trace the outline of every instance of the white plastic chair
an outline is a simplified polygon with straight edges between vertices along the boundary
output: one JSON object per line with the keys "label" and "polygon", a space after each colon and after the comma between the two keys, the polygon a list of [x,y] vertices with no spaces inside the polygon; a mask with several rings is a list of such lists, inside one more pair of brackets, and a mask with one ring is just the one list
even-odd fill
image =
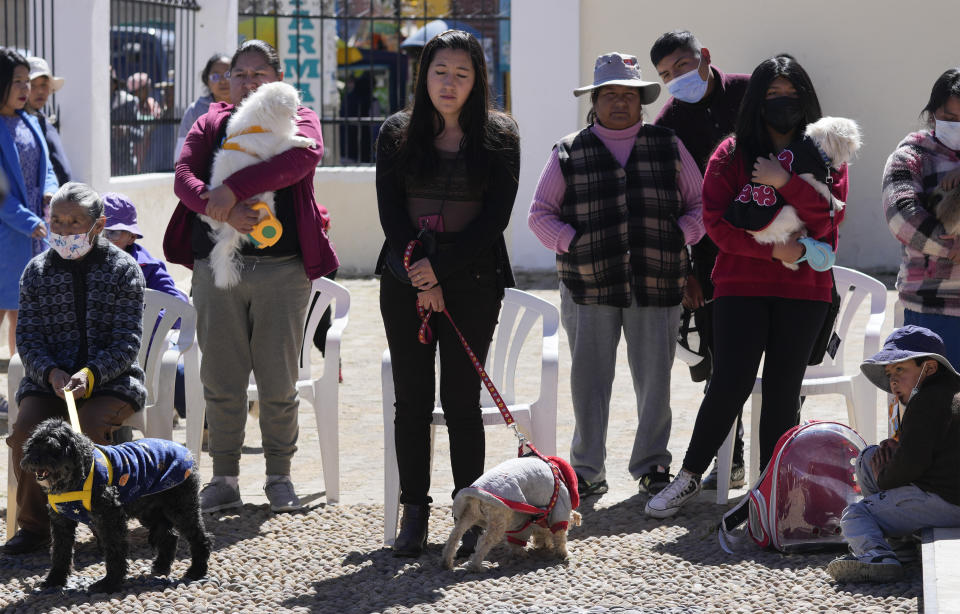
{"label": "white plastic chair", "polygon": [[[339,369],[342,334],[347,324],[350,305],[350,293],[345,287],[327,278],[318,278],[312,282],[307,312],[303,327],[304,332],[299,357],[299,369],[296,387],[300,398],[310,403],[315,413],[327,501],[332,504],[339,501]],[[314,333],[325,310],[334,303],[331,325],[326,334],[326,340],[323,373],[318,379],[312,376],[311,351]],[[188,448],[193,452],[199,468],[200,453],[205,407],[201,401],[197,415],[191,415],[188,402],[187,429]],[[251,373],[250,383],[247,389],[248,400],[255,402],[259,400],[258,390]]]}
{"label": "white plastic chair", "polygon": [[[799,395],[807,397],[828,394],[842,394],[846,400],[849,425],[870,444],[877,442],[877,402],[878,389],[866,379],[857,365],[854,372],[844,371],[844,353],[848,340],[863,337],[863,357],[867,358],[879,351],[881,340],[880,335],[885,316],[886,300],[886,288],[881,282],[863,273],[836,265],[833,269],[841,305],[835,329],[841,340],[835,358],[826,353],[823,363],[807,368]],[[748,485],[754,485],[759,475],[759,426],[761,414],[761,394],[762,378],[757,376],[752,393],[751,408],[751,444]],[[736,423],[718,453],[717,504],[727,504]],[[850,329],[858,307],[869,297],[869,316],[863,331]]]}
{"label": "white plastic chair", "polygon": [[[202,411],[202,389],[198,397],[196,390],[200,390],[199,369],[191,376],[197,353],[195,340],[196,312],[192,305],[170,295],[158,291],[147,289],[144,294],[143,327],[142,343],[138,355],[138,363],[144,368],[147,393],[144,408],[126,420],[123,425],[138,429],[147,437],[172,439],[173,404],[177,364],[182,355],[185,362],[185,376],[190,378],[186,383],[188,413]],[[24,368],[19,355],[15,354],[10,360],[8,372],[9,423],[11,427],[16,421],[19,410],[14,398],[24,375]],[[16,530],[16,501],[17,481],[14,473],[12,450],[8,450],[8,481],[7,536],[12,537]],[[168,349],[167,337],[178,318],[181,322],[177,344]],[[158,323],[159,311],[165,312]],[[154,342],[149,344],[152,330]]]}
{"label": "white plastic chair", "polygon": [[[498,325],[484,367],[518,425],[544,455],[556,455],[556,421],[559,371],[558,364],[558,339],[559,313],[556,307],[547,301],[517,289],[507,288],[503,299]],[[384,431],[384,490],[385,494],[384,519],[384,544],[389,547],[394,543],[397,531],[400,489],[394,436],[395,396],[390,353],[387,349],[383,355],[381,367]],[[531,402],[516,403],[516,380],[519,356],[531,330],[538,320],[542,322],[542,338],[540,346],[540,385],[538,397]],[[481,407],[484,426],[496,426],[505,424],[501,415],[485,387],[481,385]],[[436,426],[445,424],[441,406],[434,408],[431,432],[431,443]],[[409,332],[415,336],[416,329]],[[446,317],[441,314],[433,317]]]}

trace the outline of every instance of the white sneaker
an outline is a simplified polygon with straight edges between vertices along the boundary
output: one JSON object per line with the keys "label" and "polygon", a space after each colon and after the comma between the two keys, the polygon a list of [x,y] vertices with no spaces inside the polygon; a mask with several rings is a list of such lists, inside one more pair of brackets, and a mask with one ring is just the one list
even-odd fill
{"label": "white sneaker", "polygon": [[677,513],[684,504],[699,493],[701,489],[700,477],[693,474],[683,469],[669,485],[657,494],[650,498],[645,507],[645,514],[651,517],[661,519],[670,517]]}
{"label": "white sneaker", "polygon": [[201,512],[205,513],[214,512],[227,509],[241,507],[243,503],[240,496],[239,488],[233,485],[225,478],[221,476],[214,476],[208,484],[204,486],[200,493],[200,502]]}
{"label": "white sneaker", "polygon": [[276,512],[287,512],[300,510],[303,506],[299,498],[296,494],[292,483],[289,476],[268,477],[264,487],[264,491],[269,501],[271,511]]}

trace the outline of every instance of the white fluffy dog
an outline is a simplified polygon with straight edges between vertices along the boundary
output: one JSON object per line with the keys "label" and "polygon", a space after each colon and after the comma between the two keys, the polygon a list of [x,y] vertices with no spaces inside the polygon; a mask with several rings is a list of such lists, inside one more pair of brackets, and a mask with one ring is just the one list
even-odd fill
{"label": "white fluffy dog", "polygon": [[453,511],[456,523],[443,549],[442,562],[445,568],[452,569],[456,549],[465,532],[476,524],[485,530],[467,564],[470,571],[484,571],[483,560],[493,546],[505,538],[513,545],[522,549],[528,538],[532,537],[535,549],[554,554],[560,558],[567,558],[567,530],[570,525],[580,526],[582,516],[574,510],[579,504],[575,472],[567,462],[557,457],[548,458],[558,466],[562,478],[556,503],[550,514],[541,525],[530,521],[536,518],[532,513],[547,506],[554,491],[555,478],[550,466],[539,457],[526,456],[505,461],[482,475],[471,487],[460,490],[454,500]]}
{"label": "white fluffy dog", "polygon": [[[239,105],[228,124],[224,146],[215,156],[210,182],[211,187],[218,186],[235,172],[273,157],[294,147],[313,147],[317,143],[312,139],[297,135],[297,111],[300,101],[299,92],[292,86],[281,81],[262,85]],[[210,234],[214,246],[209,256],[216,286],[227,289],[240,281],[241,264],[239,251],[243,244],[252,240],[225,222],[216,221],[203,214],[202,218],[212,229]],[[267,204],[271,215],[275,215],[274,196],[271,191],[258,196],[259,200]]]}
{"label": "white fluffy dog", "polygon": [[932,209],[935,216],[943,225],[948,235],[960,236],[960,185],[958,187],[948,190],[938,187],[930,197],[929,205]]}
{"label": "white fluffy dog", "polygon": [[[826,199],[831,201],[831,194],[826,183],[827,167],[838,168],[849,162],[860,148],[862,141],[861,132],[856,122],[847,118],[827,116],[807,125],[803,137],[782,151],[777,157],[784,167],[812,185]],[[734,225],[750,232],[760,244],[785,244],[790,236],[798,231],[804,232],[805,228],[794,207],[784,202],[775,189],[767,185],[751,183],[746,185],[728,209],[724,217]],[[837,211],[842,210],[846,203],[833,198],[834,206]],[[797,264],[783,262],[784,266],[793,270],[799,269]]]}

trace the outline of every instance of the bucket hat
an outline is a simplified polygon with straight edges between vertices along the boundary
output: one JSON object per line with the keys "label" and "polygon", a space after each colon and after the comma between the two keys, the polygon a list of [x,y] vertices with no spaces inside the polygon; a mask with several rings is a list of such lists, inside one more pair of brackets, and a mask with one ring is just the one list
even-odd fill
{"label": "bucket hat", "polygon": [[101,195],[101,198],[104,205],[104,214],[107,220],[104,230],[126,230],[137,236],[137,238],[144,238],[137,224],[137,215],[136,208],[125,195],[117,193],[108,192]]}
{"label": "bucket hat", "polygon": [[861,370],[868,379],[878,387],[889,392],[889,378],[884,370],[885,366],[911,359],[920,358],[929,358],[937,361],[944,368],[955,376],[960,377],[945,355],[945,345],[941,337],[929,329],[914,325],[908,325],[895,330],[889,335],[880,351],[861,363]]}
{"label": "bucket hat", "polygon": [[51,89],[54,92],[58,91],[64,84],[65,80],[61,77],[54,77],[46,60],[40,57],[31,56],[26,58],[29,65],[29,78],[31,81],[36,78],[43,76],[49,77]]}
{"label": "bucket hat", "polygon": [[574,90],[574,95],[579,96],[606,85],[619,85],[639,88],[642,106],[652,103],[659,95],[661,87],[658,83],[643,81],[636,56],[612,52],[598,56],[594,70],[594,80],[592,84],[583,86]]}

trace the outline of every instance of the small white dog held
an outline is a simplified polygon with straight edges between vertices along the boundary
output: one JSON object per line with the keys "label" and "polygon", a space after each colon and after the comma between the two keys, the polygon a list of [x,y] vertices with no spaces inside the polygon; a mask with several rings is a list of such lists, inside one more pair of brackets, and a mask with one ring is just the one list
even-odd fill
{"label": "small white dog held", "polygon": [[[295,147],[314,147],[317,143],[312,139],[297,135],[297,110],[300,103],[299,92],[292,86],[282,81],[262,85],[239,105],[228,123],[223,147],[215,156],[209,187],[221,186],[224,180],[242,169],[266,160]],[[233,287],[239,282],[242,264],[239,256],[242,245],[254,241],[225,222],[218,222],[205,215],[200,216],[211,228],[210,235],[214,245],[209,256],[215,284],[219,288]],[[258,195],[259,200],[265,203],[271,215],[276,215],[273,192]]]}
{"label": "small white dog held", "polygon": [[459,491],[453,502],[453,512],[456,523],[443,549],[442,560],[444,568],[453,569],[456,549],[465,532],[476,524],[485,530],[467,564],[469,571],[484,571],[483,561],[491,548],[504,539],[522,550],[528,538],[533,538],[534,549],[553,554],[562,560],[567,558],[567,533],[569,526],[580,526],[582,516],[574,510],[579,504],[575,472],[567,462],[557,457],[549,457],[550,461],[557,464],[561,477],[557,500],[549,515],[542,524],[532,522],[534,508],[546,508],[554,492],[555,478],[550,465],[534,455],[505,461],[485,473],[470,486]]}

